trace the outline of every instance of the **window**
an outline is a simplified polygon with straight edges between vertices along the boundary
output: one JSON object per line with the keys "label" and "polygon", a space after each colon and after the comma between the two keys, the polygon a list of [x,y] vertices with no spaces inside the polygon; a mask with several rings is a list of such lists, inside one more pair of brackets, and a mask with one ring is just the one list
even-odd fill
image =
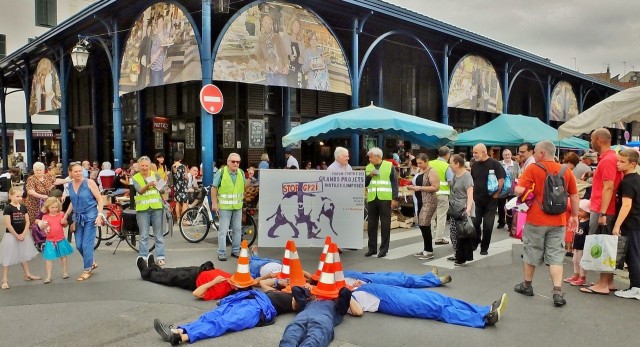
{"label": "window", "polygon": [[53,27],[57,25],[57,0],[35,0],[36,14],[35,12],[36,22],[37,26],[49,27]]}
{"label": "window", "polygon": [[4,34],[0,34],[0,59],[6,57],[6,35]]}

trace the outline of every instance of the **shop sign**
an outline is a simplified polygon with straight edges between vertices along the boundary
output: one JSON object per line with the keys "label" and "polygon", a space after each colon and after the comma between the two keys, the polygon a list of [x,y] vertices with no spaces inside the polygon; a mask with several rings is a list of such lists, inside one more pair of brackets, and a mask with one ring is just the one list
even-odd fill
{"label": "shop sign", "polygon": [[264,120],[253,120],[249,119],[249,148],[264,148],[265,144],[265,124]]}
{"label": "shop sign", "polygon": [[185,145],[186,149],[194,149],[196,148],[195,139],[195,123],[186,123],[185,128]]}
{"label": "shop sign", "polygon": [[170,119],[165,117],[153,117],[153,132],[167,133],[169,132],[170,124]]}
{"label": "shop sign", "polygon": [[235,142],[235,121],[233,120],[224,120],[223,123],[223,148],[234,148]]}

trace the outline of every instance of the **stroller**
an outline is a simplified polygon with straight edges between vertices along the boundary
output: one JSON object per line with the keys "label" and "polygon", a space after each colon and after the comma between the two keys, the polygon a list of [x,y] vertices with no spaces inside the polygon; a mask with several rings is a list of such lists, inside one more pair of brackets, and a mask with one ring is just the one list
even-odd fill
{"label": "stroller", "polygon": [[[46,233],[39,228],[38,224],[33,222],[30,227],[35,247],[40,253],[44,250],[44,246],[46,239]],[[42,211],[42,207],[45,201],[41,199],[39,205],[39,207],[36,219],[41,219],[44,214]]]}

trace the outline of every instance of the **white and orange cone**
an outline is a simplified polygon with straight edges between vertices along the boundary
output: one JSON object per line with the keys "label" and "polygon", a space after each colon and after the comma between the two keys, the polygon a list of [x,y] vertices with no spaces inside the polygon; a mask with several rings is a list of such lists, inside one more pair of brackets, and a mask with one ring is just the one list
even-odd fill
{"label": "white and orange cone", "polygon": [[320,277],[323,270],[324,263],[329,249],[329,247],[332,242],[331,237],[327,236],[325,240],[325,244],[319,261],[318,267],[314,275],[312,275],[311,279],[315,281],[318,281]]}
{"label": "white and orange cone", "polygon": [[247,241],[243,239],[242,243],[236,271],[229,280],[229,283],[239,288],[244,288],[254,285],[255,281],[251,276],[249,270],[249,262]]}
{"label": "white and orange cone", "polygon": [[281,291],[287,292],[291,292],[291,288],[294,286],[302,286],[306,284],[306,280],[304,274],[302,266],[297,250],[294,240],[287,243],[287,248],[290,252],[289,265],[289,285]]}
{"label": "white and orange cone", "polygon": [[326,255],[326,256],[321,274],[316,285],[312,288],[311,293],[317,297],[323,299],[334,299],[338,297],[339,289],[336,285],[335,278],[333,258],[333,253],[329,252]]}

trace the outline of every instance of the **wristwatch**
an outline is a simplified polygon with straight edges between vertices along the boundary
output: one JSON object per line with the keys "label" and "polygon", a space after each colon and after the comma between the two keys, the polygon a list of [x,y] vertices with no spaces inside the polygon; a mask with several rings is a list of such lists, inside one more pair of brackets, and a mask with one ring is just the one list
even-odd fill
{"label": "wristwatch", "polygon": [[603,213],[601,212],[597,215],[600,217],[606,216],[606,213]]}

